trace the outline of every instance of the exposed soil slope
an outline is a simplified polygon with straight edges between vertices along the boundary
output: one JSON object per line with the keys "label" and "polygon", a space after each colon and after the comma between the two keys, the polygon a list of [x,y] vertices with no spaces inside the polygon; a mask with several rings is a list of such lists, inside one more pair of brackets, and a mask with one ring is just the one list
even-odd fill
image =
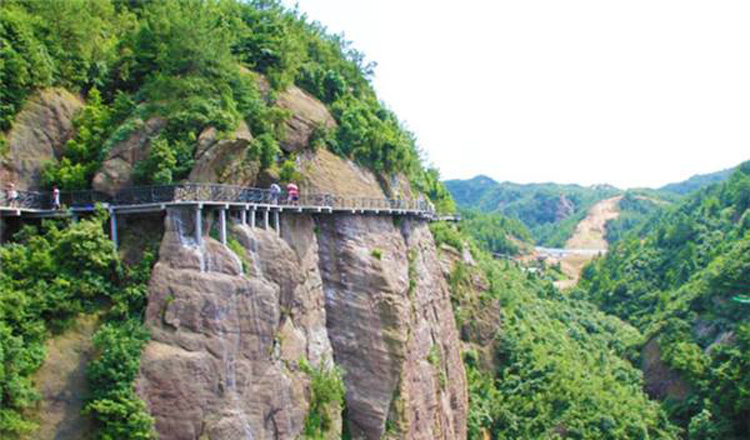
{"label": "exposed soil slope", "polygon": [[[566,243],[566,249],[597,250],[606,251],[608,246],[605,236],[607,222],[619,217],[619,203],[623,196],[616,196],[598,202],[590,209],[587,215],[577,226],[574,234]],[[562,270],[570,279],[557,282],[556,286],[562,289],[574,286],[577,282],[582,268],[596,255],[592,254],[568,254],[560,260]]]}

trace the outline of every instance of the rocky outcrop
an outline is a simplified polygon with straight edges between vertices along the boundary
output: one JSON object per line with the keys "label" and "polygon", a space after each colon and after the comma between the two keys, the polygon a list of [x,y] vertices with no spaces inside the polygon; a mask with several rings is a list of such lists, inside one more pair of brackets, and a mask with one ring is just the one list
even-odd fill
{"label": "rocky outcrop", "polygon": [[386,197],[373,173],[358,166],[350,160],[339,157],[327,150],[321,149],[315,152],[305,152],[300,158],[300,170],[305,179],[305,185],[304,190],[311,193],[324,194],[335,194],[339,196],[364,197],[369,197],[382,199]]}
{"label": "rocky outcrop", "polygon": [[677,401],[682,401],[690,394],[690,386],[682,379],[678,373],[671,369],[661,358],[661,351],[658,339],[653,337],[642,349],[642,363],[641,368],[644,374],[645,389],[649,396],[655,399],[662,400],[668,397]]}
{"label": "rocky outcrop", "polygon": [[224,183],[251,186],[257,177],[259,169],[257,165],[244,160],[246,150],[253,138],[246,123],[242,121],[234,134],[225,139],[217,139],[216,130],[212,127],[205,130],[198,139],[198,145],[195,162],[188,179],[192,182]]}
{"label": "rocky outcrop", "polygon": [[38,407],[38,428],[27,439],[32,440],[85,440],[94,437],[94,424],[91,417],[82,413],[85,404],[91,395],[87,378],[87,365],[93,358],[95,350],[92,341],[93,335],[98,326],[98,316],[85,314],[77,317],[67,329],[46,342],[46,357],[44,363],[34,375],[34,382],[41,398]]}
{"label": "rocky outcrop", "polygon": [[[146,321],[153,337],[144,351],[138,388],[156,421],[156,427],[161,439],[225,438],[296,439],[302,431],[310,400],[309,377],[299,369],[299,359],[306,358],[314,365],[330,365],[333,361],[345,371],[347,428],[353,438],[451,439],[465,438],[467,404],[466,383],[448,289],[442,274],[431,234],[424,223],[404,220],[398,228],[390,217],[336,215],[317,218],[295,213],[283,214],[281,238],[274,232],[235,224],[230,231],[243,250],[239,256],[207,236],[200,247],[192,239],[193,226],[191,213],[172,209],[168,215],[159,260],[152,275]],[[338,438],[340,432],[334,429],[329,438]],[[202,230],[211,230],[208,220]]]}
{"label": "rocky outcrop", "polygon": [[18,189],[35,189],[39,187],[41,174],[46,163],[57,161],[61,155],[66,142],[74,135],[73,119],[76,113],[83,105],[82,99],[63,89],[51,88],[38,92],[27,101],[15,119],[13,127],[6,137],[8,151],[6,157],[0,158],[0,181],[16,182]]}
{"label": "rocky outcrop", "polygon": [[136,163],[147,158],[151,141],[159,134],[166,124],[166,119],[154,116],[150,118],[133,130],[126,139],[114,145],[109,151],[100,169],[94,177],[93,186],[95,190],[108,194],[113,195],[123,188],[133,185],[133,174]]}
{"label": "rocky outcrop", "polygon": [[320,265],[326,293],[327,326],[337,364],[345,370],[347,425],[353,438],[378,439],[385,435],[397,438],[420,439],[443,439],[465,438],[465,420],[467,405],[465,375],[460,358],[458,339],[452,314],[448,289],[441,274],[431,236],[425,224],[405,222],[400,231],[389,217],[363,217],[342,215],[320,219]]}
{"label": "rocky outcrop", "polygon": [[280,144],[283,150],[289,152],[300,151],[308,146],[310,137],[316,127],[320,126],[330,129],[336,126],[335,121],[324,104],[296,86],[290,86],[288,89],[278,95],[276,103],[281,108],[289,111],[290,116],[284,121],[283,130],[283,138]]}
{"label": "rocky outcrop", "polygon": [[331,362],[332,354],[326,331],[322,287],[317,268],[317,252],[310,219],[300,219],[296,225],[286,225],[290,235],[297,236],[304,245],[291,247],[271,232],[236,225],[232,232],[245,248],[245,255],[237,256],[227,248],[207,237],[201,247],[191,240],[191,215],[175,210],[169,212],[159,260],[152,274],[146,322],[153,337],[144,351],[138,389],[156,420],[156,427],[161,439],[296,439],[303,429],[308,403],[308,377],[297,364],[304,356],[314,365]]}

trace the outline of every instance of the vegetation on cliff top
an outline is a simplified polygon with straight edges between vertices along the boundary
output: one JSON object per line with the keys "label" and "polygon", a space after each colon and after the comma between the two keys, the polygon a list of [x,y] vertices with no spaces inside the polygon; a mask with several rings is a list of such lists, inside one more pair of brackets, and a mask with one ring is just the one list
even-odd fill
{"label": "vegetation on cliff top", "polygon": [[[326,104],[338,123],[335,130],[317,129],[312,143],[359,162],[382,175],[404,173],[419,190],[427,193],[441,210],[453,209],[451,198],[440,182],[436,169],[426,169],[414,137],[377,98],[370,82],[374,67],[340,35],[331,35],[323,26],[273,0],[238,1],[234,0],[127,2],[108,0],[35,1],[7,0],[0,7],[0,44],[3,62],[0,69],[0,130],[8,130],[23,102],[34,90],[51,85],[62,86],[89,96],[89,107],[76,121],[77,135],[67,148],[60,164],[50,165],[45,179],[68,189],[86,188],[111,146],[154,115],[166,120],[166,128],[159,134],[160,142],[137,175],[142,182],[167,183],[185,178],[192,167],[198,134],[210,126],[229,134],[244,120],[257,140],[248,151],[248,160],[259,161],[262,167],[279,166],[287,160],[277,147],[281,140],[280,124],[289,114],[275,105],[276,94],[294,83]],[[259,79],[247,69],[263,74],[272,86],[266,97],[259,91]]]}
{"label": "vegetation on cliff top", "polygon": [[750,365],[750,323],[747,305],[732,299],[750,293],[750,161],[738,167],[725,183],[704,188],[660,215],[651,217],[640,229],[622,239],[606,256],[594,262],[583,271],[581,294],[601,307],[604,311],[620,316],[660,343],[663,360],[689,384],[690,392],[685,399],[668,399],[667,406],[673,419],[687,431],[690,438],[713,439],[744,439],[750,430],[750,383],[746,374]]}

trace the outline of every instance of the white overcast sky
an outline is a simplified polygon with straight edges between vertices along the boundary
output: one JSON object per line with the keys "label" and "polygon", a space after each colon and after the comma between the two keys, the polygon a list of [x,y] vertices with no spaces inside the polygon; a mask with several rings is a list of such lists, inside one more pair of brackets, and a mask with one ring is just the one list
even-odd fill
{"label": "white overcast sky", "polygon": [[487,175],[499,181],[579,183],[610,183],[620,187],[656,186],[732,166],[750,158],[750,1],[708,0],[516,0],[512,1],[360,0],[298,0],[299,8],[337,34],[341,32],[378,65],[373,83],[381,99],[408,125],[445,179]]}

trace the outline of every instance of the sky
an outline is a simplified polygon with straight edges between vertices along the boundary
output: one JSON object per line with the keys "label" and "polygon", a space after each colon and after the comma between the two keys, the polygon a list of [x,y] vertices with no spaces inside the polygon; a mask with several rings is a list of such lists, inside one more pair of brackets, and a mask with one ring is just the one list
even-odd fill
{"label": "sky", "polygon": [[445,179],[470,178],[481,173],[500,181],[577,183],[585,185],[607,183],[620,187],[656,187],[698,174],[726,169],[750,158],[750,2],[726,0],[511,0],[464,0],[460,2],[430,0],[284,0],[337,33],[343,33],[369,60],[378,62],[373,83],[381,100],[416,134],[420,145]]}

